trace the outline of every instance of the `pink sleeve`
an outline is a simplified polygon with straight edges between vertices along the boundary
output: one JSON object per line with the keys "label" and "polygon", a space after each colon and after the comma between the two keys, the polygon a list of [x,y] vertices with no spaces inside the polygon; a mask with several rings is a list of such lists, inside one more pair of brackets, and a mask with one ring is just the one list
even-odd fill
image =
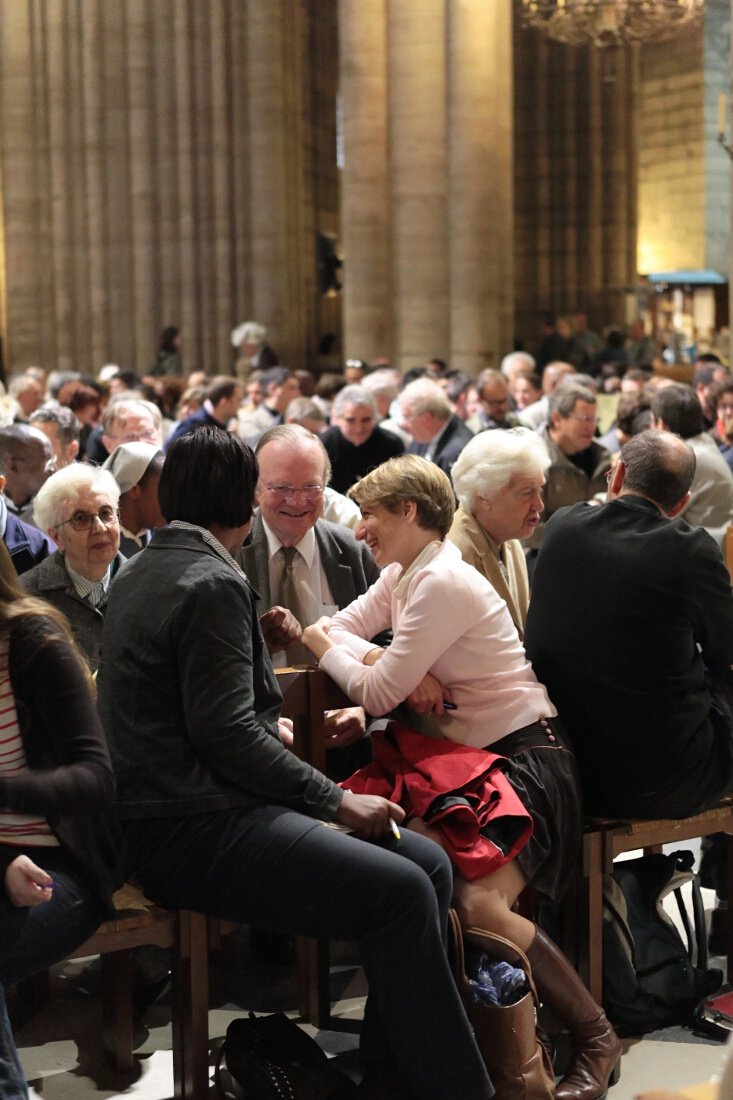
{"label": "pink sleeve", "polygon": [[[440,576],[432,575],[417,580],[410,593],[408,605],[403,612],[391,644],[374,666],[365,666],[351,652],[349,646],[341,644],[331,631],[330,636],[338,643],[323,656],[319,664],[342,688],[354,702],[360,704],[373,716],[383,715],[400,703],[416,688],[425,675],[452,644],[465,633],[475,617],[471,593],[442,582]],[[365,597],[361,598],[336,617],[341,625],[344,616],[352,612]],[[380,587],[383,576],[370,592]]]}

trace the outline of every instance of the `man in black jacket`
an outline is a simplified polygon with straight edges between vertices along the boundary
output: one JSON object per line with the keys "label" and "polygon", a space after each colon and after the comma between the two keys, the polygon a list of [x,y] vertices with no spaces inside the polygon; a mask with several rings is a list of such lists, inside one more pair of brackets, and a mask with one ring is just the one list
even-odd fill
{"label": "man in black jacket", "polygon": [[733,788],[733,723],[722,696],[730,684],[733,661],[733,600],[729,575],[716,544],[706,532],[674,517],[687,505],[696,459],[687,444],[669,432],[644,432],[626,444],[610,474],[609,500],[599,508],[583,503],[559,510],[547,525],[536,568],[525,636],[527,653],[564,722],[577,755],[587,813],[652,818],[689,816],[708,807]]}

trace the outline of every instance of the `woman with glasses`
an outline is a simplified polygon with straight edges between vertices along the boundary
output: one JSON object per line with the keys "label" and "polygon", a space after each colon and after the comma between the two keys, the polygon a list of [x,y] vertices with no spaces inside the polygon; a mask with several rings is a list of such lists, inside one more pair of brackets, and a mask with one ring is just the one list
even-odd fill
{"label": "woman with glasses", "polygon": [[[334,617],[306,628],[302,641],[353,702],[374,715],[386,715],[406,701],[413,708],[406,725],[391,721],[381,738],[373,735],[374,762],[341,785],[352,791],[376,793],[400,802],[412,829],[433,839],[450,854],[456,874],[454,896],[463,926],[488,929],[509,939],[529,956],[540,997],[570,1032],[575,1048],[574,1062],[555,1093],[558,1100],[601,1100],[622,1049],[604,1014],[558,947],[531,921],[511,909],[527,884],[554,902],[571,880],[581,837],[580,795],[573,753],[566,747],[555,709],[531,668],[504,600],[446,537],[454,517],[455,499],[451,481],[438,467],[417,456],[404,456],[385,463],[355,484],[349,494],[360,506],[362,518],[355,535],[368,543],[382,572],[372,589]],[[394,639],[386,649],[377,648],[370,639],[391,627]],[[531,817],[531,835],[521,831],[521,812]]]}
{"label": "woman with glasses", "polygon": [[73,464],[52,475],[36,495],[34,516],[37,526],[57,544],[59,550],[23,575],[22,582],[29,594],[41,597],[62,612],[70,623],[74,639],[95,673],[99,665],[103,619],[110,583],[125,558],[119,553],[120,531],[118,513],[120,489],[109,471],[82,464]]}
{"label": "woman with glasses", "polygon": [[57,611],[23,592],[4,545],[0,544],[0,862],[0,1096],[5,1100],[24,1100],[29,1094],[16,1054],[4,1004],[4,989],[66,957],[92,934],[102,920],[113,913],[111,894],[121,881],[121,835],[110,809],[113,792],[112,770],[86,664],[73,646],[67,625]]}

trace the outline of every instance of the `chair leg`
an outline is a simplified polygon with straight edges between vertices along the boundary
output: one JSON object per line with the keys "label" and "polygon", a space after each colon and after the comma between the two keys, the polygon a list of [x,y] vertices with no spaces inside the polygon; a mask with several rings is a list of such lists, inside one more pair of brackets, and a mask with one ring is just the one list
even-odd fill
{"label": "chair leg", "polygon": [[330,949],[328,941],[299,937],[296,942],[298,981],[299,1011],[303,1020],[319,1028],[326,1027],[331,1016],[330,987]]}
{"label": "chair leg", "polygon": [[180,910],[178,920],[178,951],[174,954],[172,980],[172,1040],[175,1100],[200,1100],[208,1094],[209,1087],[208,988],[208,933],[207,918],[202,914]]}
{"label": "chair leg", "polygon": [[133,1067],[133,1031],[132,982],[130,952],[125,950],[102,955],[100,959],[102,991],[103,1023],[103,1047],[106,1058],[119,1073],[129,1073]]}

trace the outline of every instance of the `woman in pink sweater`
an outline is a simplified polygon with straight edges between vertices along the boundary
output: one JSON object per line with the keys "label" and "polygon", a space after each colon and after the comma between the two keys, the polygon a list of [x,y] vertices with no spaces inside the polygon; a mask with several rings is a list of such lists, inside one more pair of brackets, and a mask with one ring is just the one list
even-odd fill
{"label": "woman in pink sweater", "polygon": [[[304,631],[304,643],[350,698],[374,715],[385,715],[406,703],[398,714],[413,730],[392,722],[375,742],[375,766],[344,784],[353,789],[375,789],[390,768],[394,771],[394,790],[411,816],[411,827],[433,838],[451,854],[457,873],[454,899],[464,926],[484,927],[513,941],[529,956],[540,995],[574,1037],[575,1060],[555,1093],[559,1100],[601,1100],[620,1056],[620,1045],[604,1014],[557,946],[534,924],[511,909],[527,883],[555,901],[570,880],[580,838],[580,801],[574,760],[544,687],[536,680],[506,605],[485,578],[463,561],[457,548],[446,539],[456,505],[450,480],[438,467],[417,456],[404,456],[385,463],[353,486],[349,493],[360,505],[362,517],[355,534],[369,544],[383,573],[372,589],[330,620],[322,620]],[[464,850],[466,830],[449,825],[457,800],[435,797],[462,788],[467,805],[459,804],[459,820],[489,795],[475,784],[482,759],[490,756],[489,781],[497,783],[499,801],[510,808],[506,821],[480,816],[475,826],[476,858]],[[531,816],[533,827],[529,840],[513,815],[512,798]],[[391,627],[394,641],[387,649],[375,648],[369,639]],[[419,739],[413,731],[416,726],[432,740]],[[487,862],[486,847],[494,847],[495,857]],[[456,746],[471,746],[473,754]]]}

